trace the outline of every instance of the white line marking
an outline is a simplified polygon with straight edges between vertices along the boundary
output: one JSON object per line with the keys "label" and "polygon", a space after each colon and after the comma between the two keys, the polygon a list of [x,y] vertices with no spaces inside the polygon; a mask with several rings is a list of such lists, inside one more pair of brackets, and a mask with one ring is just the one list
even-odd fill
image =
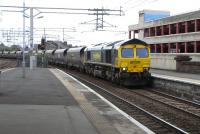
{"label": "white line marking", "polygon": [[9,69],[4,69],[0,70],[2,74],[3,73],[4,73],[11,70],[16,69],[14,68],[7,68]]}
{"label": "white line marking", "polygon": [[155,133],[145,126],[133,118],[117,107],[109,101],[99,94],[93,90],[89,87],[79,81],[75,78],[71,76],[63,71],[59,69],[56,69],[59,71],[63,73],[74,80],[78,83],[85,87],[86,88],[91,92],[98,96],[100,98],[105,102],[115,109],[124,116],[128,119],[133,123],[139,127],[147,133],[150,134],[155,134]]}

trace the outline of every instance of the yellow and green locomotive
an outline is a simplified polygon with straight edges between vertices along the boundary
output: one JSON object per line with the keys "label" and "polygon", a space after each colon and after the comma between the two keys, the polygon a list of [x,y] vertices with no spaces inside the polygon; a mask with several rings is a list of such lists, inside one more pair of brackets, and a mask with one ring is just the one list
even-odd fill
{"label": "yellow and green locomotive", "polygon": [[86,72],[95,76],[110,80],[114,82],[129,86],[136,85],[145,85],[149,83],[150,83],[151,76],[149,72],[150,64],[150,48],[148,44],[140,40],[136,39],[129,39],[131,40],[122,41],[118,41],[111,43],[105,43],[86,48],[84,54],[84,67]]}

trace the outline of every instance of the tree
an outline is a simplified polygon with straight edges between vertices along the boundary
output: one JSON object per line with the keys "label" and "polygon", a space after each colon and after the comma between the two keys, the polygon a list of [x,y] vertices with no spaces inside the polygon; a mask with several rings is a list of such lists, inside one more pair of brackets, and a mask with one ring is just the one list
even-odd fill
{"label": "tree", "polygon": [[21,48],[21,46],[17,45],[13,45],[10,47],[10,51],[19,51]]}
{"label": "tree", "polygon": [[3,50],[8,51],[9,49],[10,48],[6,46],[2,43],[1,42],[0,47],[1,52]]}

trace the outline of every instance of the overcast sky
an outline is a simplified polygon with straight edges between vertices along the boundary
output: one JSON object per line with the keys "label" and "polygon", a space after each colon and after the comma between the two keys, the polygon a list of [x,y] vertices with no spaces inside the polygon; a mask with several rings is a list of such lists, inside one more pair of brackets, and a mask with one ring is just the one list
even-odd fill
{"label": "overcast sky", "polygon": [[[198,0],[137,0],[25,0],[26,6],[54,7],[77,8],[98,8],[119,9],[121,5],[124,12],[125,10],[125,16],[108,16],[104,17],[104,20],[109,23],[118,27],[114,28],[105,28],[106,31],[94,31],[96,25],[84,25],[80,24],[80,23],[89,21],[95,19],[95,16],[83,15],[70,15],[48,14],[42,14],[43,18],[39,19],[34,19],[34,27],[37,28],[70,28],[74,27],[77,32],[73,32],[65,33],[65,40],[74,45],[89,45],[93,43],[97,43],[109,41],[113,41],[123,39],[128,39],[128,25],[134,24],[138,24],[138,12],[143,9],[166,10],[170,11],[172,16],[173,15],[196,10],[199,10],[200,1]],[[4,12],[0,14],[1,14],[0,29],[16,28],[22,28],[22,13],[12,13]],[[24,0],[0,0],[0,5],[22,6]],[[49,34],[49,37],[52,36],[54,40],[63,40],[62,32],[54,32],[46,31],[46,34]],[[36,38],[34,40],[35,43],[39,42],[40,39],[43,33],[43,31],[38,32],[34,32]],[[26,24],[27,30],[29,27],[29,19],[26,19]],[[14,44],[21,43],[21,40],[16,40]],[[112,31],[117,31],[119,32],[110,32]],[[5,41],[5,39],[3,40],[1,39],[0,41]],[[121,32],[118,31],[125,31],[127,32]],[[9,43],[10,45],[14,43]]]}

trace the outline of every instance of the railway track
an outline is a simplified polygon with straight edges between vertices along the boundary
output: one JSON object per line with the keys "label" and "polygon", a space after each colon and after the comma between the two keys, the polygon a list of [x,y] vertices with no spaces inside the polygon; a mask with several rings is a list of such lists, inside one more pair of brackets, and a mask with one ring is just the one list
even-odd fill
{"label": "railway track", "polygon": [[4,59],[0,59],[0,70],[3,69],[16,67],[17,65],[17,61],[15,60]]}
{"label": "railway track", "polygon": [[[95,81],[90,81],[91,79],[85,77],[80,76],[80,72],[79,75],[70,73],[72,71],[68,72],[66,72],[76,78],[90,87],[103,96],[118,107],[137,120],[149,128],[156,133],[160,134],[173,133],[187,133],[187,132],[173,125],[157,116],[158,115],[153,114],[145,109],[140,106],[142,105],[138,105],[136,101],[133,101],[132,97],[132,91],[128,92],[127,93],[127,88],[126,90],[122,89],[121,90],[115,87],[116,88],[110,88],[104,85],[106,85],[106,84],[98,81],[98,82],[93,78],[91,78]],[[98,85],[103,85],[101,86]]]}
{"label": "railway track", "polygon": [[150,91],[160,95],[165,96],[169,98],[175,99],[176,100],[181,101],[185,103],[190,105],[194,105],[196,107],[200,108],[200,103],[198,103],[194,101],[187,100],[182,98],[171,95],[166,93],[155,90],[151,89],[153,90]]}
{"label": "railway track", "polygon": [[199,114],[200,110],[200,106],[197,104],[176,98],[177,99],[168,97],[146,90],[141,89],[137,90],[120,89],[116,89],[118,93],[116,94],[120,94],[127,97],[125,98],[130,101],[135,103],[141,107],[149,111],[155,115],[172,124],[190,133],[199,133],[200,131],[199,125],[200,121],[200,117]]}
{"label": "railway track", "polygon": [[195,117],[193,118],[197,118],[200,119],[200,104],[189,101],[175,97],[159,92],[158,92],[154,90],[149,91],[147,90],[142,90],[138,91],[131,91],[133,92],[150,99],[154,101],[156,101],[166,105],[177,110],[181,111],[185,113],[188,113],[189,115]]}

